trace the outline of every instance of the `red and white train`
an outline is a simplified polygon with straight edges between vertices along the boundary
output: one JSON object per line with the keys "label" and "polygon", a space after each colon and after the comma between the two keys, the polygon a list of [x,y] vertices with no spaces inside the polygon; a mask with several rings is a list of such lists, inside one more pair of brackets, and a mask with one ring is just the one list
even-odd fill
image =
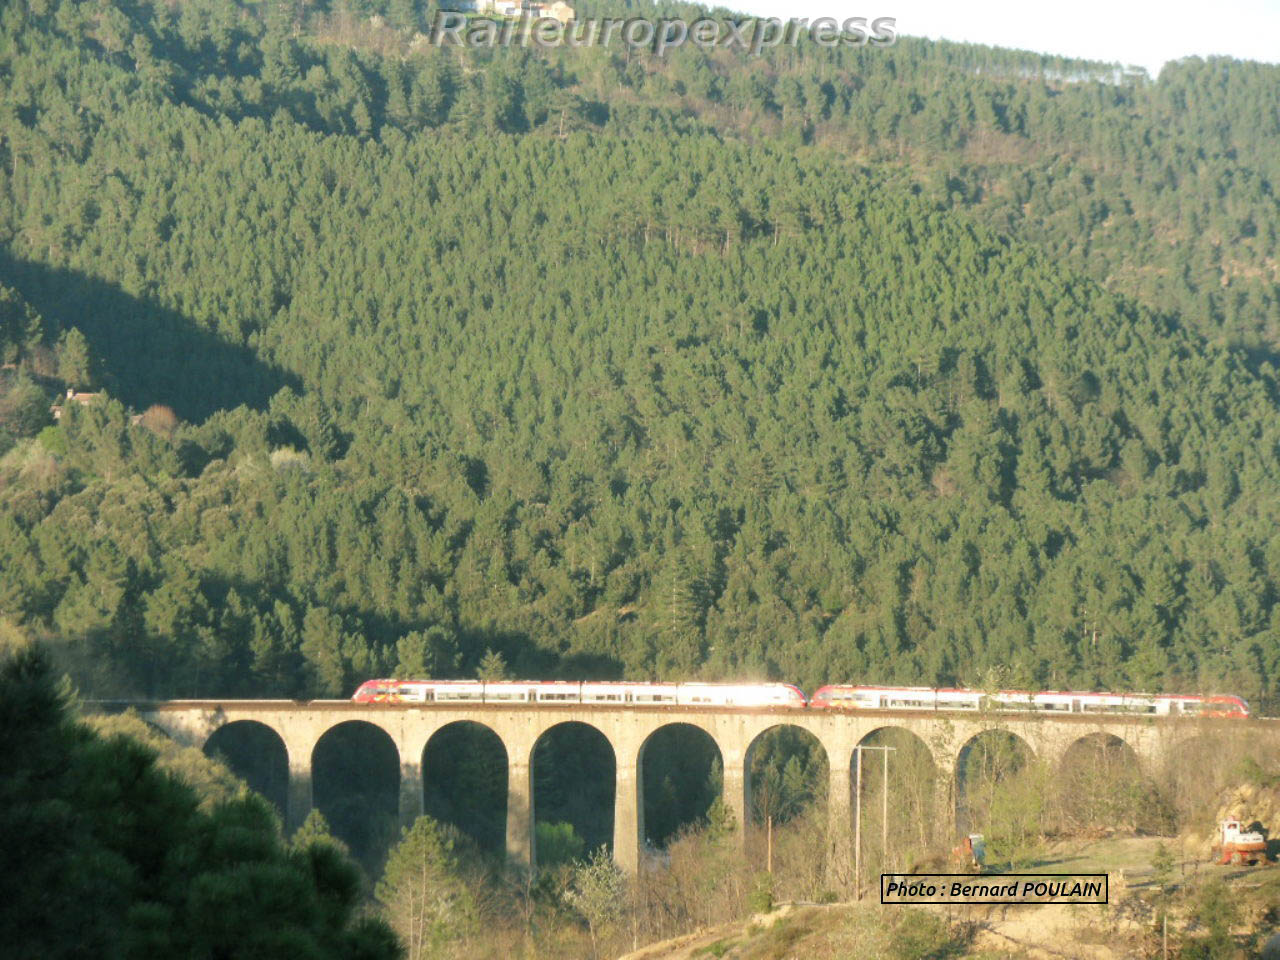
{"label": "red and white train", "polygon": [[365,682],[356,691],[352,699],[359,702],[423,703],[430,702],[547,703],[629,704],[636,705],[802,707],[808,703],[804,694],[797,686],[781,683],[735,684],[731,683],[639,683],[621,682],[414,680],[377,679]]}
{"label": "red and white train", "polygon": [[1049,714],[1113,714],[1165,716],[1249,717],[1248,703],[1238,696],[1218,696],[1052,691],[1039,692],[1001,691],[991,693],[953,688],[901,687],[829,685],[817,689],[809,702],[810,707],[830,709],[878,709],[1025,712]]}
{"label": "red and white train", "polygon": [[950,688],[834,685],[821,686],[810,699],[795,685],[780,683],[657,683],[549,681],[408,680],[378,679],[364,682],[351,698],[358,702],[417,703],[483,702],[488,703],[573,703],[627,705],[778,707],[835,710],[871,710],[988,711],[1054,714],[1113,714],[1157,716],[1249,717],[1249,705],[1238,696],[1215,696],[1053,691],[1040,692],[1002,691],[992,693]]}

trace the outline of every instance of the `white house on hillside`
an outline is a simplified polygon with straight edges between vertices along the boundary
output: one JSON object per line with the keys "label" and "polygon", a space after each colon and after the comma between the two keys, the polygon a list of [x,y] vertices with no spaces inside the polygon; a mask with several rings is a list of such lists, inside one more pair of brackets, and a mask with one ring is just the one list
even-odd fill
{"label": "white house on hillside", "polygon": [[502,17],[538,19],[544,17],[555,19],[563,25],[574,21],[575,13],[572,7],[563,0],[556,0],[550,3],[541,3],[534,0],[445,0],[441,4],[442,9],[466,13],[489,14]]}

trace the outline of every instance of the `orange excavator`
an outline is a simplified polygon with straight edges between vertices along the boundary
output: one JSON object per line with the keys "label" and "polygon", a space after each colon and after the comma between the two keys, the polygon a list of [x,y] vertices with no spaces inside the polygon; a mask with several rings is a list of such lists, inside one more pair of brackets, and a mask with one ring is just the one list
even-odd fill
{"label": "orange excavator", "polygon": [[1223,865],[1228,865],[1234,861],[1239,864],[1253,865],[1259,862],[1267,863],[1266,839],[1262,833],[1244,828],[1240,820],[1229,819],[1221,821],[1219,838],[1213,849],[1214,860]]}

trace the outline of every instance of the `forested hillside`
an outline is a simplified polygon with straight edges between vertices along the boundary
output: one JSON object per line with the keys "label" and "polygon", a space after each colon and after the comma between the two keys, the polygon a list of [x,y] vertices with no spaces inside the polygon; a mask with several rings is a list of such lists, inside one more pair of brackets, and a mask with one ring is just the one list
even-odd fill
{"label": "forested hillside", "polygon": [[[738,52],[444,51],[412,42],[413,11],[191,1],[172,5],[25,0],[0,13],[0,350],[0,612],[29,632],[51,636],[85,690],[97,694],[347,694],[358,678],[391,671],[472,676],[487,649],[527,676],[780,678],[811,687],[830,680],[1231,690],[1272,697],[1280,674],[1277,345],[1276,68],[1218,61],[1175,65],[1153,83],[1096,66],[916,40],[888,49],[828,51],[806,43],[751,60]],[[67,388],[106,390],[52,424],[46,407]]]}

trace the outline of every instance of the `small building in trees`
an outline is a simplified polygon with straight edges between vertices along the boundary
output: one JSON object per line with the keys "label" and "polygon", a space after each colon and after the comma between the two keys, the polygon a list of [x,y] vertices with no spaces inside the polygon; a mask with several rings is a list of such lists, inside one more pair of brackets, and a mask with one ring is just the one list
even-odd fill
{"label": "small building in trees", "polygon": [[103,396],[103,392],[78,392],[69,388],[62,402],[51,406],[50,411],[55,421],[60,420],[65,406],[72,403],[77,403],[82,406],[86,406]]}
{"label": "small building in trees", "polygon": [[565,26],[575,19],[575,11],[570,5],[562,0],[554,0],[554,2],[541,6],[541,16],[547,17],[555,19]]}
{"label": "small building in trees", "polygon": [[484,14],[494,14],[501,17],[516,18],[526,17],[532,20],[546,17],[557,20],[562,24],[567,24],[575,19],[574,9],[562,0],[557,0],[549,4],[536,2],[532,0],[446,0],[441,8],[466,12],[472,12]]}

